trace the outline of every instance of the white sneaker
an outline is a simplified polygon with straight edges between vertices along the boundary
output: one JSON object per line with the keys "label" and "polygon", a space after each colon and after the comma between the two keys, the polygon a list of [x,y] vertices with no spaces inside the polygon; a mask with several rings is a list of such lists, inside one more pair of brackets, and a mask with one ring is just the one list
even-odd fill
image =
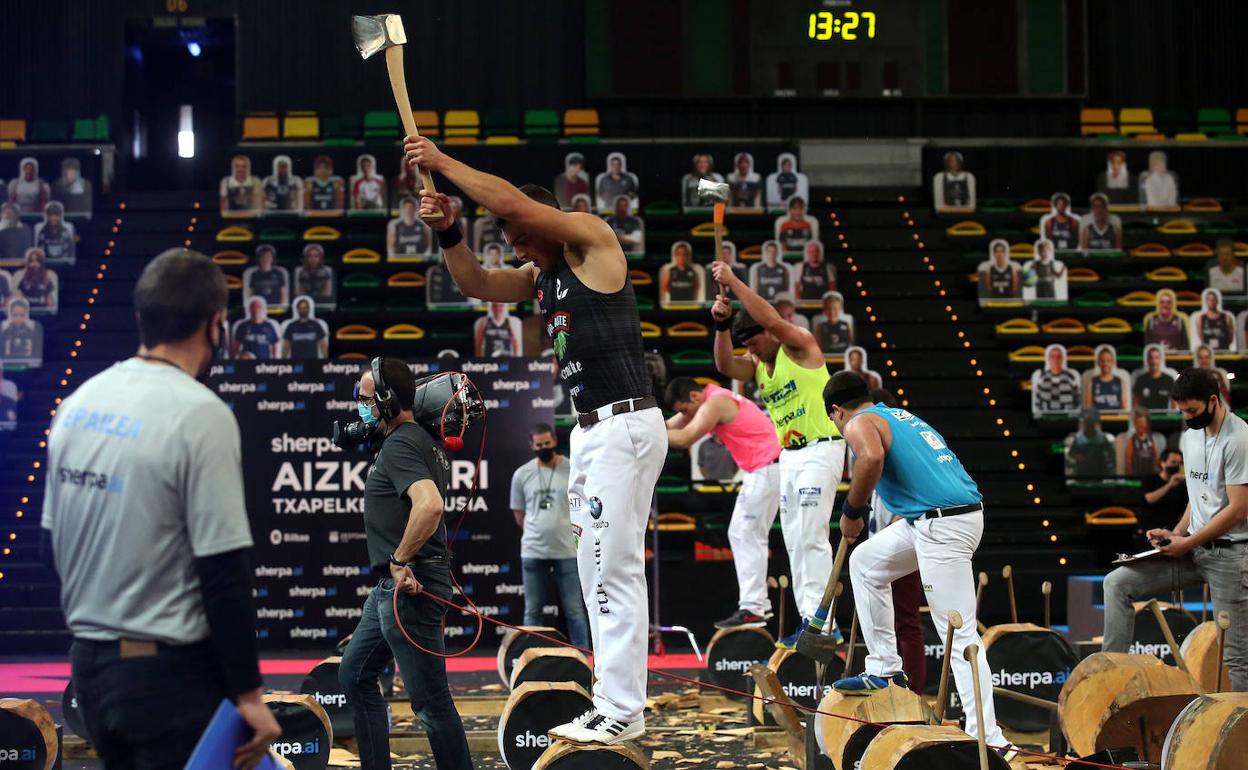
{"label": "white sneaker", "polygon": [[611,745],[638,738],[645,733],[644,718],[630,723],[617,720],[597,713],[581,726],[573,725],[557,737],[574,744],[588,744]]}
{"label": "white sneaker", "polygon": [[572,731],[578,729],[597,715],[597,709],[592,707],[574,719],[570,722],[562,724],[548,730],[548,735],[553,738],[567,740]]}

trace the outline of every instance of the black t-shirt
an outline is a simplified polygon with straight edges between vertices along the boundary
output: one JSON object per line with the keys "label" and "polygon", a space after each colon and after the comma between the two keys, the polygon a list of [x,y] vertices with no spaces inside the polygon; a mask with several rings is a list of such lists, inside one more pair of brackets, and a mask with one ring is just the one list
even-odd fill
{"label": "black t-shirt", "polygon": [[[1188,500],[1186,484],[1181,482],[1163,496],[1155,504],[1149,505],[1145,500],[1142,509],[1143,517],[1138,527],[1143,531],[1154,528],[1172,528],[1184,513]],[[1165,485],[1159,474],[1154,473],[1142,481],[1142,489],[1144,493],[1154,492]]]}
{"label": "black t-shirt", "polygon": [[327,336],[326,330],[318,321],[311,319],[296,320],[289,322],[284,331],[284,339],[290,343],[290,359],[308,359],[319,358],[319,342]]}
{"label": "black t-shirt", "polygon": [[803,262],[799,268],[798,289],[798,300],[813,301],[821,300],[824,294],[836,288],[836,279],[835,268],[830,263],[822,262],[816,265],[812,265],[808,262]]}
{"label": "black t-shirt", "polygon": [[[424,480],[432,480],[445,501],[451,464],[444,450],[424,428],[414,423],[407,423],[400,426],[385,439],[369,471],[365,487],[364,519],[369,559],[374,568],[388,574],[389,557],[399,545],[410,516],[411,502],[406,493],[413,483]],[[434,533],[421,547],[413,559],[427,559],[447,555],[447,533],[444,519],[440,516]]]}
{"label": "black t-shirt", "polygon": [[287,287],[287,276],[276,269],[265,271],[257,269],[249,278],[250,289],[253,295],[263,297],[269,306],[280,305],[282,299],[281,295],[282,289]]}
{"label": "black t-shirt", "polygon": [[694,301],[698,294],[697,275],[692,265],[682,269],[673,263],[669,271],[669,298],[671,302]]}

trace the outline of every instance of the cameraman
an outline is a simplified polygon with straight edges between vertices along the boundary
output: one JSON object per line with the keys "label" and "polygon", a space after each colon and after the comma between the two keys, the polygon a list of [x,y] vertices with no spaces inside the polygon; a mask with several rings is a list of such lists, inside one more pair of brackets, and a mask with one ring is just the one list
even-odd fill
{"label": "cameraman", "polygon": [[[443,623],[446,606],[419,592],[423,590],[449,602],[452,592],[443,499],[449,482],[450,462],[436,438],[416,421],[413,412],[418,384],[405,362],[396,358],[380,358],[363,375],[358,384],[358,409],[364,425],[374,428],[378,448],[366,482],[364,516],[368,552],[373,569],[384,576],[367,598],[360,621],[343,655],[338,675],[354,718],[362,769],[385,770],[391,767],[387,710],[377,680],[394,655],[414,711],[427,733],[436,764],[442,770],[460,770],[472,767],[462,722],[449,691],[444,658]],[[399,617],[395,615],[395,590]]]}

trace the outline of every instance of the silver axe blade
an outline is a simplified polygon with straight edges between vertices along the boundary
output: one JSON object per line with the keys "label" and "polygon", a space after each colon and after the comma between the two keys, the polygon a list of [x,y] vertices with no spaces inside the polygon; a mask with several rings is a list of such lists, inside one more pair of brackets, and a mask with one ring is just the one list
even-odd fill
{"label": "silver axe blade", "polygon": [[355,45],[364,60],[379,52],[395,45],[405,45],[407,41],[401,17],[396,14],[382,14],[374,16],[356,15],[352,17],[352,32]]}
{"label": "silver axe blade", "polygon": [[727,183],[719,183],[706,179],[700,179],[697,188],[697,193],[700,200],[704,203],[719,203],[728,201],[729,191],[729,187]]}

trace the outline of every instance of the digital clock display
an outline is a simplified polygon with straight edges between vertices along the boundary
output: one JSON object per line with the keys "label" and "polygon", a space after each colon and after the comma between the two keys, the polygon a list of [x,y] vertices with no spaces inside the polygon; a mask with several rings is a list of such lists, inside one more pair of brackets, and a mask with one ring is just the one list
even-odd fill
{"label": "digital clock display", "polygon": [[809,13],[807,34],[809,39],[822,42],[837,39],[845,41],[853,41],[861,39],[874,39],[876,35],[876,13],[867,11],[846,11],[839,15],[826,11]]}

